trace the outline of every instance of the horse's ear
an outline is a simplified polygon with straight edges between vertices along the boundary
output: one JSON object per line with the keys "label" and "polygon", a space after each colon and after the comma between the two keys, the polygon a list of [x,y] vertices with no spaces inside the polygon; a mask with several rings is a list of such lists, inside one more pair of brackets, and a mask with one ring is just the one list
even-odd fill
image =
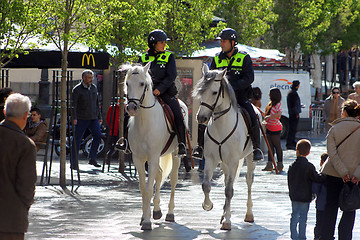
{"label": "horse's ear", "polygon": [[149,62],[144,66],[143,70],[146,72],[148,72],[149,68],[150,68],[151,62]]}
{"label": "horse's ear", "polygon": [[222,78],[224,78],[227,72],[227,71],[226,67],[222,72],[221,74]]}
{"label": "horse's ear", "polygon": [[203,74],[203,76],[207,75],[205,74],[209,72],[209,68],[207,64],[205,63],[204,62],[202,70]]}

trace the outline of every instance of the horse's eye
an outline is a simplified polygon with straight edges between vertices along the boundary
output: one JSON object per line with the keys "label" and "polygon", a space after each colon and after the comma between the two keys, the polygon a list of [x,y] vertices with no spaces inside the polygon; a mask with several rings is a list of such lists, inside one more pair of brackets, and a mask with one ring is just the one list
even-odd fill
{"label": "horse's eye", "polygon": [[145,85],[142,81],[140,84],[141,88],[142,87]]}
{"label": "horse's eye", "polygon": [[217,95],[218,92],[214,91],[213,94],[213,95]]}
{"label": "horse's eye", "polygon": [[128,82],[126,82],[126,86],[128,86]]}

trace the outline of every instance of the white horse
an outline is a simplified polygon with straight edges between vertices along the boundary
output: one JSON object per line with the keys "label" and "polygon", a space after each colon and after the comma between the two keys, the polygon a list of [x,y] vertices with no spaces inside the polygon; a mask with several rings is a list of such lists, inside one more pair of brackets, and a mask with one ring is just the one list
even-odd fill
{"label": "white horse", "polygon": [[[161,106],[153,94],[152,81],[148,72],[151,61],[144,67],[127,65],[128,72],[125,79],[126,84],[125,89],[128,101],[126,108],[130,116],[128,127],[128,138],[132,153],[133,160],[139,175],[139,185],[142,195],[142,207],[143,213],[140,224],[142,230],[151,230],[151,208],[150,204],[153,193],[154,181],[155,183],[155,193],[153,201],[154,205],[153,214],[153,219],[160,219],[162,215],[160,207],[160,188],[167,177],[170,173],[171,195],[168,207],[168,212],[166,216],[166,221],[174,222],[174,197],[175,189],[178,179],[178,171],[180,164],[180,159],[172,155],[178,145],[176,136],[165,153],[161,154],[170,136],[163,110]],[[182,101],[181,106],[186,115],[184,117],[186,124],[188,119],[187,112],[187,108]],[[146,183],[145,162],[148,162],[148,180]]]}
{"label": "white horse", "polygon": [[[238,107],[235,94],[230,84],[226,78],[226,70],[209,70],[208,66],[204,63],[203,72],[203,76],[194,90],[193,97],[200,98],[201,102],[197,115],[197,120],[200,124],[208,122],[204,140],[204,152],[205,162],[204,177],[202,187],[205,197],[203,204],[203,209],[209,211],[213,208],[213,204],[210,199],[209,195],[211,188],[210,182],[212,178],[214,170],[220,161],[225,178],[225,194],[226,198],[220,223],[222,223],[222,230],[231,230],[231,220],[230,203],[234,193],[233,186],[234,182],[238,177],[245,157],[246,158],[247,170],[246,178],[248,189],[247,210],[245,220],[247,222],[254,222],[252,208],[251,187],[253,182],[254,170],[256,165],[253,161],[252,150],[252,143],[249,139],[248,132],[244,119]],[[259,110],[255,111],[259,114]]]}

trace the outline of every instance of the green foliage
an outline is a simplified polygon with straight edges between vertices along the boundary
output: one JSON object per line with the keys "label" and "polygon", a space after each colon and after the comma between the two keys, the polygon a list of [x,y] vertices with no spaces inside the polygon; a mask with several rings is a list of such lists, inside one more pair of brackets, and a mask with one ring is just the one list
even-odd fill
{"label": "green foliage", "polygon": [[273,0],[261,0],[257,1],[247,0],[225,0],[220,2],[215,12],[215,15],[223,18],[227,21],[227,26],[234,29],[238,32],[239,36],[239,43],[253,45],[256,39],[264,35],[266,31],[270,29],[270,23],[276,22],[277,16],[273,10],[274,5]]}
{"label": "green foliage", "polygon": [[266,34],[271,46],[282,50],[286,49],[299,50],[304,53],[313,53],[321,50],[323,53],[336,51],[344,41],[340,41],[347,28],[355,19],[358,14],[354,7],[358,0],[298,0],[294,1],[282,0],[278,0],[275,5],[274,12],[279,15],[278,21],[273,24],[271,30]]}
{"label": "green foliage", "polygon": [[[41,21],[39,14],[41,10],[38,4],[38,0],[25,1],[21,0],[0,0],[0,68],[6,66],[13,58],[17,58],[20,53],[26,53],[25,48],[24,50],[25,44],[37,31],[40,25]],[[36,45],[34,44],[27,44],[26,49],[30,49]]]}

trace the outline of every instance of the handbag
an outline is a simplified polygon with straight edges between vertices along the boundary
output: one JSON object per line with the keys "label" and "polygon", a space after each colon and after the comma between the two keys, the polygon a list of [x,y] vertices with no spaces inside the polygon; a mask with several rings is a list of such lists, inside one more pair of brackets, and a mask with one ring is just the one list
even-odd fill
{"label": "handbag", "polygon": [[339,205],[341,210],[344,211],[355,211],[355,210],[360,208],[360,191],[359,186],[350,182],[348,182],[344,184],[339,196]]}

